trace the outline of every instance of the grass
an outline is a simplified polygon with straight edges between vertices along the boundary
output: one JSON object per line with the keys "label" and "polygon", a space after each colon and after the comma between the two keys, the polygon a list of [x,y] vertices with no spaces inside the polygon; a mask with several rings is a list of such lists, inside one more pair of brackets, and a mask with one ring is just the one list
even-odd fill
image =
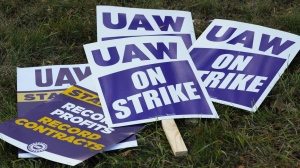
{"label": "grass", "polygon": [[[223,0],[204,0],[198,1],[194,0],[164,1],[160,0],[144,1],[123,0],[119,1],[110,1],[106,0],[100,1],[40,0],[0,0],[0,123],[16,117],[16,67],[25,67],[58,64],[70,64],[87,63],[82,45],[96,41],[96,14],[95,9],[96,5],[108,5],[147,8],[184,10],[191,11],[195,22],[195,29],[197,37],[202,33],[207,26],[206,21],[216,18],[235,20],[256,24],[289,32],[300,35],[300,0],[233,0],[229,1]],[[231,107],[215,104],[217,110],[220,116],[220,120],[202,119],[196,124],[192,124],[183,119],[176,121],[190,154],[185,157],[175,158],[173,154],[161,127],[160,122],[148,124],[147,128],[137,134],[139,147],[108,152],[99,154],[76,166],[81,168],[94,167],[206,167],[300,167],[300,115],[299,110],[293,111],[286,108],[278,111],[271,102],[280,100],[296,109],[300,109],[300,56],[299,53],[267,97],[257,112],[253,114]],[[17,148],[16,148],[0,140],[0,167],[54,167],[63,168],[67,166],[42,159],[17,159]]]}

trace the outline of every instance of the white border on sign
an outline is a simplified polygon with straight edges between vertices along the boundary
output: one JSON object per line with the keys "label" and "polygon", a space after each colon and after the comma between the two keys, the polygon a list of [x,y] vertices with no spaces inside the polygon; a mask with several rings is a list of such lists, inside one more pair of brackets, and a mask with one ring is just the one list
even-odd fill
{"label": "white border on sign", "polygon": [[[69,165],[74,166],[82,162],[82,160],[73,159],[63,156],[52,153],[51,152],[43,151],[44,152],[34,153],[34,154],[40,157],[53,161],[60,163]],[[30,153],[31,153],[27,148],[28,144],[26,144],[22,142],[10,137],[0,133],[0,138],[9,143],[21,149]]]}
{"label": "white border on sign", "polygon": [[[133,141],[129,141],[118,143],[117,144],[112,146],[112,147],[107,148],[105,151],[110,151],[119,149],[123,149],[133,147],[137,147],[138,145],[136,140],[131,140]],[[18,158],[36,158],[40,156],[37,156],[31,153],[18,153]],[[135,136],[134,134],[133,136]]]}
{"label": "white border on sign", "polygon": [[[107,118],[107,123],[109,127],[117,127],[137,124],[155,121],[164,119],[183,118],[218,118],[218,115],[201,80],[196,77],[199,84],[204,96],[212,112],[212,115],[208,115],[198,114],[199,115],[192,114],[168,116],[162,116],[154,118],[134,121],[119,123],[113,123],[104,97],[102,89],[99,84],[98,78],[114,73],[122,71],[141,66],[160,63],[167,62],[188,61],[194,74],[196,75],[197,70],[181,38],[174,36],[166,38],[166,36],[145,36],[143,37],[134,37],[122,39],[110,40],[111,41],[98,42],[84,45],[85,52],[91,69],[96,88],[97,88],[100,100],[101,100],[104,113]],[[126,44],[131,44],[131,42],[137,45],[141,45],[147,42],[162,42],[166,43],[170,42],[174,42],[178,44],[177,49],[177,59],[173,60],[168,57],[162,60],[153,59],[153,60],[142,61],[137,61],[134,63],[121,63],[110,66],[103,67],[99,66],[94,62],[93,57],[91,51],[98,49],[101,47],[105,48],[119,44],[123,47]],[[141,46],[140,48],[149,58],[152,54],[149,52],[151,51],[143,50]],[[108,55],[108,52],[105,50],[101,50],[102,55]],[[124,50],[122,47],[122,51],[119,50],[122,54]]]}
{"label": "white border on sign", "polygon": [[[78,68],[82,71],[80,72],[85,72],[86,68],[86,67],[90,66],[87,64],[74,64],[70,65],[57,65],[45,66],[31,67],[27,67],[23,68],[17,67],[17,90],[19,92],[32,92],[47,91],[65,89],[71,86],[70,84],[64,84],[61,86],[55,86],[54,83],[55,83],[61,68],[66,68],[70,70],[70,72],[74,78],[77,84],[79,81],[73,69],[74,68]],[[46,75],[46,69],[51,69],[53,79],[53,83],[51,86],[41,87],[37,86],[36,83],[35,71],[37,70],[41,70],[42,76],[42,80],[45,80],[47,76]],[[18,82],[18,81],[22,81],[22,83]],[[47,81],[42,81],[45,82]]]}
{"label": "white border on sign", "polygon": [[[252,112],[256,112],[257,110],[264,100],[285,70],[294,58],[298,52],[300,48],[300,36],[286,32],[278,30],[257,25],[227,20],[218,19],[214,19],[212,23],[210,24],[193,45],[189,48],[189,52],[195,48],[202,48],[221,49],[237,51],[252,53],[264,55],[274,57],[281,58],[286,60],[275,76],[265,90],[260,96],[256,102],[252,107],[248,107],[227,101],[221,100],[214,98],[210,98],[215,102],[235,107],[246,110]],[[213,42],[206,39],[207,35],[214,25],[220,25],[226,27],[233,27],[238,28],[232,36],[238,35],[246,30],[250,30],[255,32],[254,36],[253,49],[243,47],[229,44],[225,42]],[[275,37],[282,37],[283,41],[288,40],[292,40],[296,43],[288,49],[277,55],[272,54],[270,47],[266,52],[255,50],[260,43],[260,38],[263,33],[270,35],[272,40]]]}
{"label": "white border on sign", "polygon": [[[96,6],[97,28],[97,41],[102,41],[102,38],[109,37],[116,37],[143,36],[148,35],[171,34],[190,34],[193,42],[196,40],[195,36],[194,27],[192,19],[192,15],[190,11],[171,10],[155,9],[133,8],[126,7],[108,6]],[[159,25],[158,27],[153,18],[150,17],[153,15],[158,15],[161,17],[170,16],[174,19],[179,16],[184,17],[184,21],[181,30],[178,32],[174,32],[172,28],[168,28],[171,30],[165,31],[161,31]],[[107,12],[112,13],[112,20],[117,18],[117,13],[121,13],[126,14],[127,24],[124,29],[110,29],[104,26],[102,14],[103,12]],[[147,31],[143,29],[132,30],[128,30],[129,25],[132,20],[136,14],[143,14],[147,19],[148,17],[148,21],[153,27],[154,31]],[[152,25],[156,25],[157,27],[155,27]]]}

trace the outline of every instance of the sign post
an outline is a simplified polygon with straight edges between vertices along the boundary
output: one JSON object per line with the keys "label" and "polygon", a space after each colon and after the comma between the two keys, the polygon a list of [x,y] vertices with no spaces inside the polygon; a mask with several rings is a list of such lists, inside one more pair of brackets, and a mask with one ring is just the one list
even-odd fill
{"label": "sign post", "polygon": [[175,157],[186,156],[188,153],[188,151],[177,126],[174,120],[175,119],[169,119],[165,120],[162,120],[162,126],[167,138],[172,150]]}

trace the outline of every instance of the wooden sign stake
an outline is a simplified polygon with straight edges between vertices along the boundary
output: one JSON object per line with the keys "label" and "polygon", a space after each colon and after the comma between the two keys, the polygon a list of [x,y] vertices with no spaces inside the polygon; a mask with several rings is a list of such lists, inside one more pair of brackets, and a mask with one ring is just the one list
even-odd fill
{"label": "wooden sign stake", "polygon": [[174,120],[175,119],[170,119],[166,120],[162,120],[162,126],[167,138],[170,145],[175,156],[175,157],[186,156],[188,153],[188,151],[180,133],[176,124]]}

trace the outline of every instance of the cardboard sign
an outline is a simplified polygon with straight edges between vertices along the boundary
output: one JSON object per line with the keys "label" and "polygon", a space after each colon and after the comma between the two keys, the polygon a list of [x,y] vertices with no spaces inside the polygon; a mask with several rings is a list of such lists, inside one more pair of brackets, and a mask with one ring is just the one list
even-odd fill
{"label": "cardboard sign", "polygon": [[[144,9],[130,8],[119,7],[101,6],[97,6],[97,27],[98,41],[104,41],[112,39],[131,37],[138,36],[151,36],[164,35],[164,38],[168,38],[168,36],[176,36],[181,37],[184,42],[186,47],[189,48],[195,40],[194,29],[191,14],[190,12],[179,11],[163,10]],[[178,152],[182,154],[183,149],[176,144],[184,145],[184,142],[182,140],[178,129],[176,129],[176,139],[176,143],[172,143],[169,139],[171,146],[176,146],[176,148],[172,148],[176,156]],[[163,121],[162,126],[166,130],[165,126],[169,124],[167,121]],[[169,131],[165,131],[167,138],[168,137],[172,137]],[[175,123],[174,120],[171,123]]]}
{"label": "cardboard sign", "polygon": [[190,54],[198,70],[198,77],[202,79],[205,86],[212,100],[216,102],[255,112],[276,82],[300,49],[300,37],[289,33],[260,26],[233,21],[215,19],[201,35],[197,41],[193,45],[190,49]]}
{"label": "cardboard sign", "polygon": [[49,160],[73,166],[91,157],[101,151],[105,150],[140,130],[143,126],[139,125],[117,128],[114,129],[107,126],[105,117],[102,111],[101,104],[97,95],[94,91],[94,86],[88,76],[77,85],[76,85],[69,88],[51,100],[41,104],[20,117],[1,124],[0,125],[0,138],[9,143],[21,149]]}
{"label": "cardboard sign", "polygon": [[106,41],[84,45],[85,51],[100,98],[105,116],[109,119],[107,124],[112,127],[122,126],[173,118],[217,118],[218,116],[211,102],[206,100],[208,96],[200,81],[196,79],[195,75],[196,69],[181,38],[177,37],[170,37],[166,38],[158,36],[146,37],[136,37]]}
{"label": "cardboard sign", "polygon": [[[75,65],[56,65],[35,67],[17,68],[17,95],[18,115],[19,117],[26,114],[27,112],[46,101],[50,100],[54,98],[64,90],[91,75],[91,72],[88,64],[79,64]],[[137,146],[136,136],[134,134],[125,140],[107,149],[108,150],[113,150],[122,148],[133,147]],[[26,152],[22,150],[18,150],[18,158],[29,158],[36,157],[38,156]],[[91,80],[93,79],[89,78]]]}
{"label": "cardboard sign", "polygon": [[191,12],[184,11],[170,10],[150,9],[130,8],[126,7],[104,6],[97,6],[97,37],[98,41],[103,41],[111,39],[130,37],[139,36],[155,36],[160,35],[173,36],[177,36],[181,37],[185,44],[188,49],[195,40],[194,30]]}

